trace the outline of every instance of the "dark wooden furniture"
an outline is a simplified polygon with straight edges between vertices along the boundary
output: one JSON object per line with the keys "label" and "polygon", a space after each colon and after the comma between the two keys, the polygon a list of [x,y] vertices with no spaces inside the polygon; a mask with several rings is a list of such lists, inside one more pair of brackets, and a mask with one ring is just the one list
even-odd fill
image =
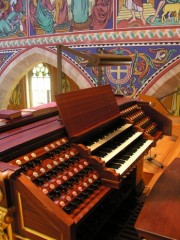
{"label": "dark wooden furniture", "polygon": [[145,239],[150,240],[174,239],[179,240],[180,238],[180,229],[179,225],[180,221],[180,158],[176,158],[167,168],[164,172],[160,177],[154,187],[151,191],[140,213],[136,222],[135,227],[138,231],[140,237],[144,237]]}
{"label": "dark wooden furniture", "polygon": [[[57,104],[59,111],[38,116],[34,116],[14,122],[0,128],[0,210],[1,216],[0,223],[3,228],[1,232],[12,240],[16,239],[49,240],[91,240],[95,234],[110,216],[127,198],[137,196],[138,189],[143,190],[142,172],[143,156],[162,135],[164,130],[163,125],[159,127],[145,111],[139,103],[123,97],[119,99],[118,104],[109,85],[67,93],[57,96]],[[104,142],[110,151],[110,157],[106,161],[95,151],[104,148]],[[85,144],[94,137],[98,144],[94,147]],[[121,157],[126,157],[122,164],[111,162]],[[120,171],[113,167],[114,165],[119,167]]]}

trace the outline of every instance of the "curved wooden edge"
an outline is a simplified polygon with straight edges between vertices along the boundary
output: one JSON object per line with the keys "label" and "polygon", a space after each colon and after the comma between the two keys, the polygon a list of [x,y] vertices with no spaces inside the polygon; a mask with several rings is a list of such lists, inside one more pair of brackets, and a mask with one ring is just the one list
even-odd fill
{"label": "curved wooden edge", "polygon": [[17,166],[11,165],[7,163],[1,162],[0,163],[0,181],[2,181],[2,182],[6,179],[8,179],[11,175],[13,173],[20,168]]}

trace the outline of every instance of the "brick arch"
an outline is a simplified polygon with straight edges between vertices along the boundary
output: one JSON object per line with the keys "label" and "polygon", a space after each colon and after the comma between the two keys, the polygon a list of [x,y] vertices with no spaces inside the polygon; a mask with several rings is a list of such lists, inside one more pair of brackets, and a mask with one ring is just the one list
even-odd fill
{"label": "brick arch", "polygon": [[152,80],[143,93],[147,95],[153,96],[156,98],[164,97],[165,96],[172,93],[173,91],[177,89],[178,86],[180,86],[180,74],[179,70],[180,66],[180,59],[178,59],[172,64],[165,68],[164,71],[162,71]]}
{"label": "brick arch", "polygon": [[[9,102],[9,100],[15,87],[23,76],[28,72],[37,64],[41,62],[44,62],[54,66],[55,67],[57,67],[57,57],[55,53],[53,53],[46,49],[35,47],[26,51],[12,61],[4,71],[1,76],[0,87],[0,109],[2,108],[6,108]],[[84,75],[78,69],[73,66],[73,64],[63,59],[62,65],[62,69],[64,73],[68,75],[72,80],[74,80],[79,87],[80,89],[90,87],[92,87],[92,85],[88,79],[86,79]]]}

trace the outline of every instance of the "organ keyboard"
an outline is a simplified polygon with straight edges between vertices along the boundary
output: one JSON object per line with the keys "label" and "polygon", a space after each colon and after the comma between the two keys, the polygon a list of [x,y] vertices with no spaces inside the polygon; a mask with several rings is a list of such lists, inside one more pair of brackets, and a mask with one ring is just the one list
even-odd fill
{"label": "organ keyboard", "polygon": [[[0,210],[5,213],[1,223],[4,227],[3,234],[11,240],[17,239],[46,240],[92,240],[95,235],[111,213],[124,201],[126,197],[138,191],[137,189],[143,185],[142,175],[143,157],[161,136],[164,131],[167,135],[169,129],[163,128],[171,123],[164,117],[159,117],[159,113],[153,113],[146,104],[140,103],[121,97],[116,100],[109,85],[58,95],[56,99],[60,115],[46,115],[42,118],[33,117],[5,128],[1,128],[0,147],[0,191],[1,195],[0,202]],[[153,115],[149,116],[146,111],[146,107]]]}
{"label": "organ keyboard", "polygon": [[97,136],[90,140],[86,140],[86,142],[84,142],[85,145],[90,148],[91,152],[92,152],[98,148],[99,147],[111,140],[115,137],[117,136],[131,126],[131,124],[125,123],[123,126],[119,127],[116,128],[111,131],[109,131],[105,133],[100,136],[97,137]]}
{"label": "organ keyboard", "polygon": [[[86,98],[81,93],[81,91],[77,92],[63,94],[56,97],[61,117],[66,126],[67,131],[71,140],[76,143],[80,143],[89,148],[92,156],[96,156],[101,159],[102,167],[106,171],[111,168],[116,176],[119,175],[118,180],[114,186],[116,189],[122,178],[124,178],[137,164],[148,151],[150,147],[155,146],[156,141],[162,137],[163,130],[158,128],[157,124],[153,120],[145,111],[141,104],[134,101],[128,101],[127,99],[118,107],[111,90],[108,85],[93,89],[94,94],[93,98],[93,102],[97,103],[97,105],[92,105],[92,89],[85,89]],[[67,113],[66,109],[72,108],[68,106],[73,106],[73,110]],[[97,158],[91,158],[91,162],[94,159],[94,165],[97,159]],[[106,103],[104,95],[109,100]],[[112,176],[106,181],[112,180],[113,176]],[[88,105],[88,109],[84,107]],[[87,122],[83,122],[85,118]]]}
{"label": "organ keyboard", "polygon": [[111,161],[107,166],[111,166],[111,163],[118,165],[119,166],[112,167],[116,169],[116,172],[120,174],[121,175],[123,175],[130,166],[135,163],[135,162],[149,147],[152,143],[154,141],[150,140],[143,140],[145,141],[141,141],[136,144],[135,147],[133,147],[128,151],[120,155],[118,155],[116,160],[115,161]]}

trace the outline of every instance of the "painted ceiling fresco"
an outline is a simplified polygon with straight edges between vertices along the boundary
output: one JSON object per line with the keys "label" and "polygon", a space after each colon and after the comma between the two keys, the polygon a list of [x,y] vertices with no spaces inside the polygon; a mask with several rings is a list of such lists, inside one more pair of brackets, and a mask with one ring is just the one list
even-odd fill
{"label": "painted ceiling fresco", "polygon": [[[102,83],[110,83],[113,87],[114,91],[132,97],[136,97],[156,75],[174,62],[180,59],[179,37],[180,33],[180,0],[0,0],[0,71],[1,75],[11,62],[16,61],[17,57],[27,50],[37,46],[52,51],[56,55],[56,44],[62,44],[72,46],[78,51],[87,51],[87,53],[95,53],[101,49],[117,54],[128,55],[132,57],[132,66],[110,67],[102,69]],[[83,66],[82,62],[74,57],[69,55],[64,57],[71,59],[72,63],[79,68],[80,72],[84,72],[88,79],[95,85],[97,84],[97,72],[95,68],[90,69]]]}

